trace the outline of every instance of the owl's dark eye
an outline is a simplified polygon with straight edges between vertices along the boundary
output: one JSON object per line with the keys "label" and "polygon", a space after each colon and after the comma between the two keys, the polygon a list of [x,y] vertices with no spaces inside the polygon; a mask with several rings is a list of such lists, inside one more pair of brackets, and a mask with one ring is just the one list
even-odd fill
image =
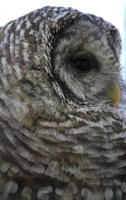
{"label": "owl's dark eye", "polygon": [[87,73],[93,70],[98,70],[99,68],[99,64],[96,58],[95,57],[95,56],[88,54],[86,55],[76,56],[72,58],[71,56],[70,61],[75,70],[77,70],[83,73]]}

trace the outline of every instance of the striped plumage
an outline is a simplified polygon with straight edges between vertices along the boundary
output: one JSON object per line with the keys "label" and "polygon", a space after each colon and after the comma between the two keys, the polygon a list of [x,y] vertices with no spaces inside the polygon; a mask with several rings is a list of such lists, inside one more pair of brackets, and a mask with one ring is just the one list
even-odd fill
{"label": "striped plumage", "polygon": [[[120,80],[119,70],[120,42],[119,34],[115,27],[102,19],[92,15],[80,13],[79,11],[69,8],[44,7],[9,23],[0,29],[0,200],[90,200],[126,200],[126,122],[123,113],[124,107],[121,102],[118,108],[112,106],[105,94],[106,89],[112,82]],[[91,66],[91,71],[85,67],[88,60],[82,60],[85,55],[95,62]],[[85,70],[81,67],[83,61]],[[72,68],[76,62],[76,69]]]}

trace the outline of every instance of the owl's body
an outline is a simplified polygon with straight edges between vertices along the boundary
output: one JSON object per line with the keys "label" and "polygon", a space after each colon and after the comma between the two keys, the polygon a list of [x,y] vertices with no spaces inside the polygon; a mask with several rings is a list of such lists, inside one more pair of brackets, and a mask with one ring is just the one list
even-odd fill
{"label": "owl's body", "polygon": [[9,23],[0,29],[0,200],[97,200],[126,200],[126,122],[120,110],[112,106],[108,95],[108,88],[112,86],[114,82],[119,82],[120,77],[119,67],[120,45],[120,39],[119,34],[115,27],[94,15],[84,14],[74,9],[68,8],[45,7]]}

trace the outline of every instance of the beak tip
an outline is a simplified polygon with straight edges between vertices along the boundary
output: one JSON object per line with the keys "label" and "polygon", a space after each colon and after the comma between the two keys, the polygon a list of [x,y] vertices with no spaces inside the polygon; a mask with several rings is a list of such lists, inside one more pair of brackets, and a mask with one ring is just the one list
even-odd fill
{"label": "beak tip", "polygon": [[119,83],[118,82],[114,82],[108,89],[108,90],[107,94],[109,98],[110,98],[112,103],[114,107],[117,107],[119,105],[121,97],[121,93]]}

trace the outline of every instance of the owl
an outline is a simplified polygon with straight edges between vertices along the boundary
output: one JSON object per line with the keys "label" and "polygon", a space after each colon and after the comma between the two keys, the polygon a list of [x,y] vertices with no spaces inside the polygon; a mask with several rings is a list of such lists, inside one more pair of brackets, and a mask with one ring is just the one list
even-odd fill
{"label": "owl", "polygon": [[89,14],[85,14],[75,9],[59,7],[49,7],[49,6],[36,10],[15,20],[0,28],[0,200],[126,200],[126,131],[125,108],[125,91],[120,73],[120,63],[121,41],[119,32],[113,25],[99,17]]}

